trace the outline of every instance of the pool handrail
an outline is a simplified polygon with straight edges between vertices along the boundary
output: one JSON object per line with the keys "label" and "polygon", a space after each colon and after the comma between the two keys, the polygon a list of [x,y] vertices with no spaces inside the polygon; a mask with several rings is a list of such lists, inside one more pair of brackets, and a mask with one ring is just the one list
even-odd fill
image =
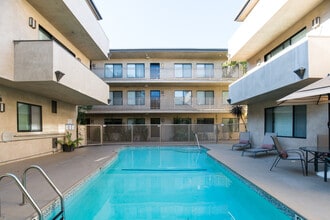
{"label": "pool handrail", "polygon": [[[26,189],[15,175],[10,173],[3,174],[5,175],[0,176],[0,183],[2,179],[6,177],[11,178],[12,178],[22,193],[24,197],[27,197],[32,206],[38,214],[39,220],[43,220],[43,219],[42,215],[41,210],[33,199],[27,191]],[[0,216],[1,218],[1,214],[0,212]]]}
{"label": "pool handrail", "polygon": [[[35,169],[38,170],[54,190],[56,192],[60,199],[61,209],[61,211],[56,215],[55,220],[58,216],[62,215],[63,217],[65,212],[64,205],[64,198],[62,194],[51,180],[41,167],[36,165],[31,165],[30,167],[26,168],[24,172],[23,171],[22,180],[22,184],[25,189],[26,187],[26,175],[27,171],[31,169]],[[26,204],[26,197],[23,193],[22,196],[22,205]]]}

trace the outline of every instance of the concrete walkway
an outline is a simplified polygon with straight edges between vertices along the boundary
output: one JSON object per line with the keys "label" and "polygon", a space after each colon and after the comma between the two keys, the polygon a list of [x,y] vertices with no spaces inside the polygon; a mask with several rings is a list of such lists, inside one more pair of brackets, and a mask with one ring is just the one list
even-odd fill
{"label": "concrete walkway", "polygon": [[[229,167],[236,172],[261,188],[288,206],[307,219],[316,220],[329,219],[328,212],[330,205],[330,182],[324,182],[322,178],[318,177],[312,172],[307,176],[303,176],[301,171],[300,164],[287,161],[282,161],[270,173],[269,169],[274,159],[274,155],[257,156],[257,158],[246,156],[242,157],[240,151],[232,151],[230,145],[226,144],[219,145],[202,145],[210,149],[209,154]],[[123,146],[94,146],[76,149],[74,152],[66,153],[59,153],[22,161],[0,166],[0,175],[7,173],[12,173],[20,178],[24,170],[30,165],[35,164],[43,168],[61,192],[65,193],[81,181],[106,165],[116,154],[116,152]],[[20,206],[21,198],[21,194],[12,180],[8,178],[4,178],[0,183],[1,213],[1,218],[6,220],[31,219],[32,214],[35,213],[34,209],[29,205]],[[27,189],[40,207],[44,207],[54,199],[56,195],[46,182],[35,170],[29,170],[27,180]]]}

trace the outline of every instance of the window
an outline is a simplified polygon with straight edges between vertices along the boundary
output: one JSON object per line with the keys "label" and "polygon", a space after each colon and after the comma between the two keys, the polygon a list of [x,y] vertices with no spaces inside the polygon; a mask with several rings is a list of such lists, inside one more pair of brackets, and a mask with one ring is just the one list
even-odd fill
{"label": "window", "polygon": [[144,64],[127,64],[127,77],[130,78],[144,78],[145,76],[145,69]]}
{"label": "window", "polygon": [[52,113],[57,113],[57,102],[53,100],[51,102],[51,107]]}
{"label": "window", "polygon": [[122,64],[105,64],[104,73],[104,77],[107,78],[122,78]]}
{"label": "window", "polygon": [[291,45],[295,44],[298,41],[306,36],[307,30],[306,32],[306,27],[305,27],[299,31],[288,39],[272,50],[267,54],[265,55],[264,60],[266,61],[270,59],[270,58],[274,56],[278,53]]}
{"label": "window", "polygon": [[175,77],[180,78],[191,78],[192,76],[192,65],[190,64],[175,64]]}
{"label": "window", "polygon": [[191,124],[191,118],[181,118],[177,117],[179,118],[174,118],[173,120],[173,124]]}
{"label": "window", "polygon": [[50,33],[40,26],[39,27],[39,40],[52,40],[53,37],[52,36]]}
{"label": "window", "polygon": [[150,108],[153,109],[160,109],[160,90],[151,90],[150,93]]}
{"label": "window", "polygon": [[42,131],[42,115],[41,106],[34,105],[23,103],[18,102],[17,104],[17,108],[18,130],[20,132],[41,131]]}
{"label": "window", "polygon": [[145,105],[145,91],[128,91],[128,105]]}
{"label": "window", "polygon": [[306,117],[306,105],[301,105],[297,106],[282,106],[271,108],[265,109],[265,132],[272,132],[277,133],[278,136],[287,137],[306,138],[306,126],[307,122]]}
{"label": "window", "polygon": [[122,91],[111,91],[110,94],[110,101],[111,99],[110,105],[123,105],[123,100]]}
{"label": "window", "polygon": [[104,120],[104,124],[107,125],[115,125],[122,124],[122,119],[110,118],[105,118]]}
{"label": "window", "polygon": [[41,26],[39,24],[39,40],[52,40],[54,41],[69,53],[74,57],[76,57],[74,53],[62,43],[57,39],[54,36]]}
{"label": "window", "polygon": [[214,122],[214,118],[197,118],[197,124],[212,124],[213,126]]}
{"label": "window", "polygon": [[228,100],[229,95],[228,91],[222,91],[222,104],[229,104],[227,100]]}
{"label": "window", "polygon": [[197,104],[200,105],[214,105],[214,91],[197,91]]}
{"label": "window", "polygon": [[214,118],[197,118],[197,124],[199,124],[199,127],[198,125],[196,129],[197,131],[198,132],[213,132],[214,130]]}
{"label": "window", "polygon": [[212,64],[197,64],[197,77],[204,78],[213,78],[214,76],[214,65]]}
{"label": "window", "polygon": [[189,90],[179,90],[175,91],[175,105],[190,105],[192,104],[191,95],[192,92]]}
{"label": "window", "polygon": [[145,124],[145,119],[143,118],[129,118],[127,122],[128,125],[137,124]]}
{"label": "window", "polygon": [[150,66],[150,78],[153,79],[160,79],[160,64],[158,63],[151,63]]}

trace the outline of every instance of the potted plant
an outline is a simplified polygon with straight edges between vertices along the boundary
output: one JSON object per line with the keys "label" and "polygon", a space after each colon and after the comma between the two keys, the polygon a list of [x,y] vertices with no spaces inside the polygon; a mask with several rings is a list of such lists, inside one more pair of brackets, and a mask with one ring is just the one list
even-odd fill
{"label": "potted plant", "polygon": [[57,143],[59,143],[61,145],[64,152],[69,152],[73,151],[76,146],[78,146],[78,145],[82,139],[82,138],[77,137],[79,138],[76,138],[78,139],[72,140],[72,133],[71,133],[67,131],[63,139],[64,140],[58,140]]}

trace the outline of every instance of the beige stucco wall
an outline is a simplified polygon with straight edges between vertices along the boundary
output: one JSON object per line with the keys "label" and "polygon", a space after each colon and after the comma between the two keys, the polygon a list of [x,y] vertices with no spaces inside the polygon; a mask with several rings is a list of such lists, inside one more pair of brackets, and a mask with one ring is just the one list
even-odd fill
{"label": "beige stucco wall", "polygon": [[[65,125],[70,119],[74,124],[76,120],[76,107],[72,105],[55,100],[57,103],[57,113],[51,113],[51,99],[46,98],[2,86],[0,86],[0,94],[2,98],[2,102],[5,103],[5,112],[0,113],[0,119],[1,123],[0,130],[0,164],[20,159],[37,156],[44,154],[48,154],[53,152],[52,145],[52,137],[43,138],[45,134],[50,134],[55,137],[65,132]],[[42,132],[17,132],[17,102],[21,102],[41,106],[42,110]],[[13,141],[5,142],[3,140],[2,135],[7,132],[14,134]],[[14,137],[16,136],[26,136],[24,137]],[[60,149],[59,145],[57,149]]]}
{"label": "beige stucco wall", "polygon": [[[46,79],[39,78],[45,74],[44,70],[45,66],[35,66],[33,70],[40,70],[39,72],[31,70],[32,75],[26,74],[26,81],[33,81],[30,86],[27,82],[24,86],[30,87],[26,91],[33,91],[36,93],[19,91],[21,84],[14,79],[15,70],[18,70],[18,66],[15,66],[14,57],[15,53],[14,46],[14,41],[30,41],[39,40],[39,25],[45,29],[54,37],[75,54],[75,58],[58,46],[54,47],[56,51],[54,53],[57,59],[50,59],[50,62],[45,62],[46,66],[51,68],[55,65],[59,65],[65,63],[67,69],[74,73],[71,78],[67,75],[62,82],[70,85],[69,79],[74,81],[72,91],[84,94],[77,97],[90,101],[92,98],[102,96],[102,101],[107,99],[108,86],[104,83],[89,70],[90,62],[89,58],[82,52],[84,48],[78,48],[56,28],[52,25],[52,21],[45,18],[25,0],[5,0],[0,2],[0,7],[3,11],[0,15],[0,32],[1,36],[0,43],[0,96],[5,104],[6,109],[4,113],[0,113],[0,164],[51,153],[61,149],[57,145],[57,149],[53,149],[53,139],[62,135],[65,131],[65,124],[69,122],[76,123],[76,106],[60,100],[70,100],[69,93],[67,97],[54,96],[48,91],[38,91],[36,88],[32,89],[32,85],[41,85],[45,82],[54,81],[54,75]],[[91,50],[108,50],[108,42],[100,26],[93,28],[91,24],[98,24],[94,16],[90,10],[85,18],[84,15],[89,8],[86,2],[74,1],[65,1],[70,6],[68,10],[74,9],[75,13],[80,12],[79,22],[82,26],[87,27],[86,31],[93,31],[92,37],[95,42],[87,42],[99,44],[95,47],[91,47]],[[38,105],[42,107],[42,131],[38,132],[17,132],[17,102],[23,102],[29,104]],[[57,102],[57,113],[51,113],[51,99],[47,96],[52,97],[58,97]],[[29,27],[29,19],[31,16],[36,22],[36,28]],[[101,84],[98,89],[101,89],[104,93],[100,95],[95,87]],[[27,73],[23,66],[20,70],[20,74]],[[27,54],[23,59],[28,59],[31,54]],[[82,9],[76,7],[77,3]],[[98,33],[101,35],[93,38]],[[78,78],[83,75],[87,75],[82,78]],[[19,51],[22,55],[25,52]],[[46,56],[53,56],[47,53]],[[35,47],[34,49],[44,49]],[[34,63],[39,63],[40,59]],[[72,131],[74,135],[75,138],[75,131]],[[61,55],[66,52],[65,56]],[[71,56],[69,60],[67,56]],[[76,103],[71,100],[71,103]]]}

